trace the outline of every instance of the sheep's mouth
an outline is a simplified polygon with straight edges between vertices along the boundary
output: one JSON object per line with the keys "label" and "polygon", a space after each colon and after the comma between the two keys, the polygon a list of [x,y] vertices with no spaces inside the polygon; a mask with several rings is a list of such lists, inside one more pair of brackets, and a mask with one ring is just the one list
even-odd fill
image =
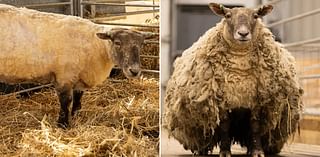
{"label": "sheep's mouth", "polygon": [[247,42],[251,40],[246,38],[240,38],[242,39],[238,39],[238,41],[243,42]]}
{"label": "sheep's mouth", "polygon": [[123,69],[123,72],[127,78],[131,78],[136,79],[134,78],[139,78],[141,74],[141,70],[137,71],[135,71],[128,69]]}

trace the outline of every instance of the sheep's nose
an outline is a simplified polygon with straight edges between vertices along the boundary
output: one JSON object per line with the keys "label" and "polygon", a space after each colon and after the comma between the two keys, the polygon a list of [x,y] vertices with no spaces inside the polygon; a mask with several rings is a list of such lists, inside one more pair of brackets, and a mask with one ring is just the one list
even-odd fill
{"label": "sheep's nose", "polygon": [[245,37],[250,33],[247,31],[238,31],[238,33],[241,37]]}
{"label": "sheep's nose", "polygon": [[140,73],[140,69],[135,69],[131,68],[129,69],[130,73],[134,76],[136,76]]}

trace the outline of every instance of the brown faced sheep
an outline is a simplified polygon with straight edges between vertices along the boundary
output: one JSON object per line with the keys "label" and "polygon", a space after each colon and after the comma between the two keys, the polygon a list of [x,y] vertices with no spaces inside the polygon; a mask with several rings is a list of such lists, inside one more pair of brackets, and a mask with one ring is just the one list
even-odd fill
{"label": "brown faced sheep", "polygon": [[57,92],[61,106],[58,122],[60,126],[64,127],[68,126],[68,117],[69,113],[68,106],[73,103],[71,114],[73,115],[77,110],[81,108],[80,101],[84,89],[90,88],[102,83],[106,78],[115,64],[122,68],[125,75],[132,78],[140,76],[140,62],[139,55],[141,46],[144,40],[144,35],[136,31],[125,29],[109,29],[95,24],[87,20],[76,17],[40,12],[23,8],[17,8],[6,5],[0,5],[0,81],[7,83],[35,82],[36,83],[53,83]]}
{"label": "brown faced sheep", "polygon": [[281,44],[274,41],[272,33],[267,29],[261,21],[261,17],[271,12],[273,7],[269,5],[256,9],[238,8],[229,9],[219,4],[211,3],[210,7],[216,14],[224,17],[221,22],[209,30],[195,43],[188,49],[183,52],[182,56],[175,61],[173,74],[168,82],[165,100],[166,110],[165,119],[170,135],[177,139],[184,147],[197,154],[207,154],[216,146],[220,146],[220,157],[231,157],[230,147],[232,143],[240,143],[242,147],[247,147],[248,153],[255,157],[263,157],[265,153],[279,153],[289,136],[295,132],[300,116],[302,105],[301,100],[302,90],[299,85],[294,66],[294,59],[288,51],[283,48]]}

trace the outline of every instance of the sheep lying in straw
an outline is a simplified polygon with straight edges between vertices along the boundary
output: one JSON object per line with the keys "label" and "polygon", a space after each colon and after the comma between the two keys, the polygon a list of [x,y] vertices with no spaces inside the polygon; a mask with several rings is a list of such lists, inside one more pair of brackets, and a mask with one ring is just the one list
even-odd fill
{"label": "sheep lying in straw", "polygon": [[288,51],[283,48],[281,44],[274,41],[272,34],[261,21],[261,17],[271,12],[273,7],[269,5],[255,9],[239,8],[229,9],[221,5],[210,3],[210,7],[216,14],[224,17],[221,22],[209,30],[174,62],[174,72],[168,82],[165,101],[166,109],[166,122],[170,135],[179,141],[186,148],[197,154],[206,154],[216,146],[220,146],[220,157],[231,157],[230,145],[236,142],[248,149],[248,153],[255,157],[263,157],[265,153],[279,153],[289,136],[295,132],[300,116],[302,106],[301,101],[302,90],[299,86],[294,66],[294,59]]}
{"label": "sheep lying in straw", "polygon": [[71,114],[74,115],[77,110],[81,108],[80,101],[84,89],[93,87],[103,82],[109,74],[114,64],[119,65],[122,69],[127,77],[138,77],[140,73],[140,61],[139,57],[140,49],[145,37],[142,33],[130,30],[117,28],[106,30],[106,28],[95,24],[87,20],[76,17],[40,12],[23,8],[17,8],[7,5],[0,4],[0,81],[7,83],[35,82],[44,84],[51,83],[55,86],[61,106],[58,123],[62,127],[68,127],[69,104],[73,103]]}

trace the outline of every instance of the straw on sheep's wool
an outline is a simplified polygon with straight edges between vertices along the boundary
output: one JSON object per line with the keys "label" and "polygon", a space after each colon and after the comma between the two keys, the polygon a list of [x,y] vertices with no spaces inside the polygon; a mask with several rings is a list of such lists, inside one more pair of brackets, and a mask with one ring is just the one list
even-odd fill
{"label": "straw on sheep's wool", "polygon": [[[251,50],[245,53],[238,53],[230,50],[230,46],[223,36],[224,20],[208,31],[196,42],[188,49],[184,51],[181,57],[177,58],[174,64],[174,71],[167,85],[165,101],[166,109],[165,122],[171,136],[175,138],[187,149],[193,151],[208,151],[218,144],[219,140],[216,134],[216,129],[219,125],[220,121],[231,109],[242,107],[250,109],[252,113],[252,117],[260,120],[260,123],[263,149],[267,153],[275,153],[279,152],[289,136],[294,133],[299,120],[302,107],[301,98],[302,90],[299,86],[294,65],[295,61],[289,52],[282,47],[282,45],[274,41],[272,33],[258,20],[256,28],[257,38],[251,44]],[[245,140],[240,137],[233,137],[235,141],[246,147],[250,148],[250,145]]]}

